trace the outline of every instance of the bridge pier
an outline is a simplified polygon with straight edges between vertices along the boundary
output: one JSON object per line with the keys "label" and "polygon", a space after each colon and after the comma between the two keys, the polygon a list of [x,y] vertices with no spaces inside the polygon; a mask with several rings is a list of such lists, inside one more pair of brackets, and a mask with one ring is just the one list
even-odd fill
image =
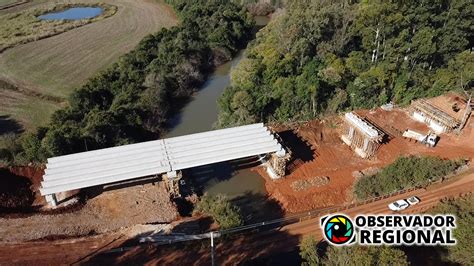
{"label": "bridge pier", "polygon": [[56,207],[57,205],[57,199],[55,194],[48,194],[50,195],[46,195],[45,198],[48,204],[49,204],[53,207]]}
{"label": "bridge pier", "polygon": [[166,187],[169,192],[171,197],[174,198],[181,197],[179,186],[179,181],[182,177],[182,171],[177,170],[179,171],[172,171],[168,172],[165,174],[163,174],[163,180],[165,181]]}
{"label": "bridge pier", "polygon": [[281,150],[275,153],[272,153],[269,160],[267,164],[267,172],[273,180],[274,179],[278,179],[284,177],[286,174],[286,166],[291,157],[290,153],[287,153],[284,148],[281,148]]}

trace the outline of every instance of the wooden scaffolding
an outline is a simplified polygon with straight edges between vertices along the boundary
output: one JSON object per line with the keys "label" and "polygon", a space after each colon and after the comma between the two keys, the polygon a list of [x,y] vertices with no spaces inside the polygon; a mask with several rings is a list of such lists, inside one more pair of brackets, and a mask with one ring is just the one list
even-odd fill
{"label": "wooden scaffolding", "polygon": [[460,121],[454,118],[445,112],[434,106],[427,101],[423,99],[418,99],[420,100],[413,101],[410,110],[411,115],[416,119],[427,124],[431,126],[436,125],[442,128],[442,132],[449,132],[456,128],[460,125]]}
{"label": "wooden scaffolding", "polygon": [[286,154],[282,156],[276,153],[271,154],[269,161],[271,167],[277,177],[284,177],[286,174],[287,164],[288,162],[291,158],[291,154],[287,152]]}
{"label": "wooden scaffolding", "polygon": [[162,175],[167,191],[168,189],[169,194],[172,199],[181,197],[179,182],[181,180],[182,176],[182,171],[172,171]]}
{"label": "wooden scaffolding", "polygon": [[360,157],[365,158],[371,158],[375,155],[383,140],[384,133],[365,119],[360,117],[354,113],[346,113],[344,119],[345,122],[343,132],[341,139],[357,153]]}

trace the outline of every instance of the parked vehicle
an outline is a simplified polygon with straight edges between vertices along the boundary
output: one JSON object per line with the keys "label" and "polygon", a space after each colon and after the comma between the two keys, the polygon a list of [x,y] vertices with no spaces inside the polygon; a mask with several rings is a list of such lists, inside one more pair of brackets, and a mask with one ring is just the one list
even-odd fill
{"label": "parked vehicle", "polygon": [[406,201],[407,200],[402,199],[388,205],[389,209],[393,211],[400,211],[405,209],[411,205]]}
{"label": "parked vehicle", "polygon": [[414,205],[419,203],[420,201],[420,199],[418,197],[414,196],[410,197],[405,200],[411,205]]}
{"label": "parked vehicle", "polygon": [[406,138],[414,139],[415,140],[430,147],[434,147],[436,144],[438,140],[438,136],[435,134],[431,132],[425,135],[415,131],[407,129],[403,134],[402,136]]}

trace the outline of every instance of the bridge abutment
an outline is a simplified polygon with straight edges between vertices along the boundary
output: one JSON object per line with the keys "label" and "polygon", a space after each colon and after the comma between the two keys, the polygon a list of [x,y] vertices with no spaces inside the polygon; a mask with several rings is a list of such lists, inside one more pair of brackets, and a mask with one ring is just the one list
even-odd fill
{"label": "bridge abutment", "polygon": [[180,189],[179,186],[179,182],[182,177],[182,171],[177,170],[179,171],[172,171],[168,172],[165,174],[163,174],[163,180],[165,181],[166,187],[170,194],[171,198],[176,198],[181,197]]}

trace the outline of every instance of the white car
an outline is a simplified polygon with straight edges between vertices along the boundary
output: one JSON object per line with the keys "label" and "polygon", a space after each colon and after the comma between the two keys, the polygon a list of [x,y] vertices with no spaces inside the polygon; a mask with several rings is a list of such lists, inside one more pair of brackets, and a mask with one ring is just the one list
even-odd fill
{"label": "white car", "polygon": [[389,209],[393,211],[400,211],[406,209],[406,208],[411,205],[405,200],[401,199],[388,205]]}
{"label": "white car", "polygon": [[420,199],[418,197],[414,196],[411,197],[406,199],[406,200],[410,205],[414,205],[419,203],[420,201]]}

